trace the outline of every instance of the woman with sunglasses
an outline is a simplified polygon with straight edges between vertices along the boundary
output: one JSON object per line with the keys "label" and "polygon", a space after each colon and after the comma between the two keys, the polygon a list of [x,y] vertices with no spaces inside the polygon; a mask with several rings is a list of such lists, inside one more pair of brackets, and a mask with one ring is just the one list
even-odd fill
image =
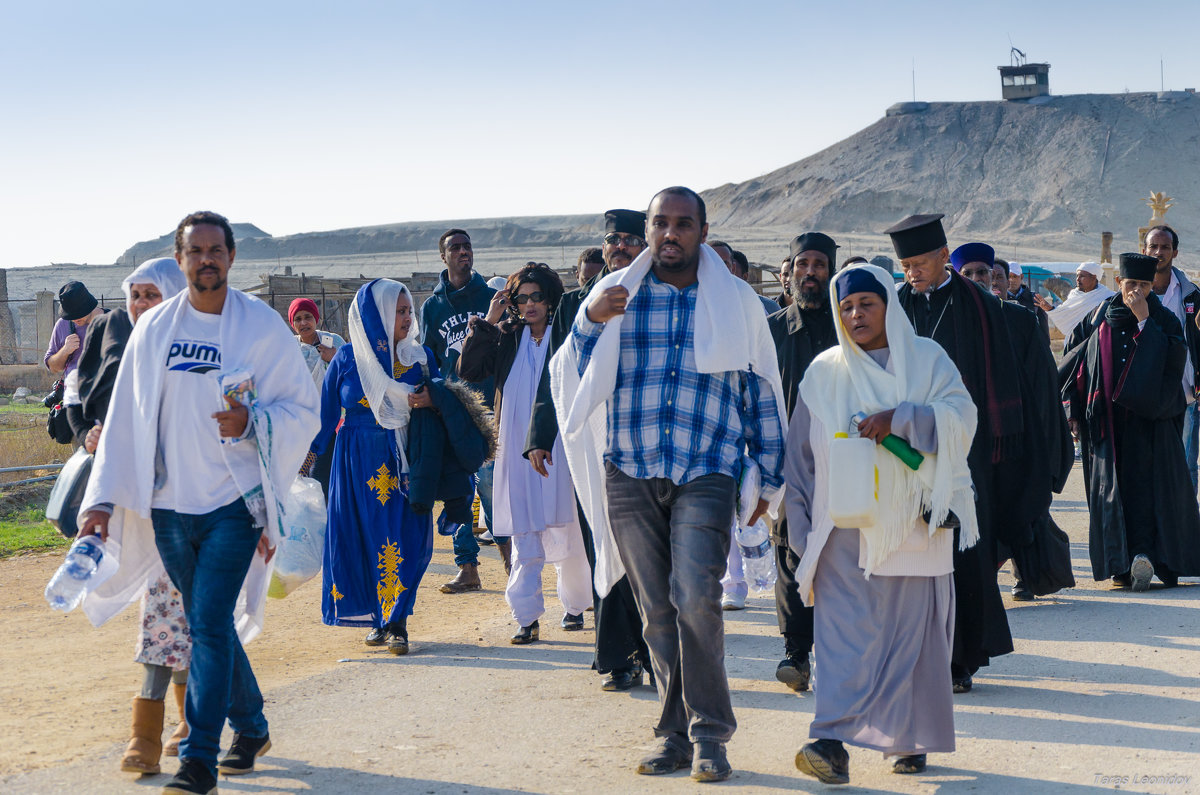
{"label": "woman with sunglasses", "polygon": [[527,644],[539,639],[539,620],[545,609],[541,583],[544,563],[553,562],[558,572],[557,591],[564,608],[563,630],[583,629],[583,613],[592,600],[591,577],[576,512],[574,493],[560,438],[545,461],[544,474],[534,470],[523,456],[534,401],[549,346],[546,336],[552,316],[564,291],[560,278],[547,264],[530,262],[509,277],[503,290],[496,291],[486,316],[473,318],[457,364],[461,379],[478,383],[494,375],[496,392],[493,404],[499,427],[499,444],[496,459],[493,505],[493,535],[512,537],[512,561],[505,596],[520,629],[511,639],[512,644]]}

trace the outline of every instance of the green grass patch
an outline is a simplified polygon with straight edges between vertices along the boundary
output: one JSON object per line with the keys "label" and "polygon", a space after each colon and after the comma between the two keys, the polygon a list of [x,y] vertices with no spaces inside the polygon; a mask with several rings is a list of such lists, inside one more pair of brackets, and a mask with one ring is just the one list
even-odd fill
{"label": "green grass patch", "polygon": [[6,506],[0,507],[0,558],[9,557],[20,552],[58,549],[68,547],[71,542],[62,536],[45,518],[45,502],[42,488],[27,493],[15,506],[11,500]]}
{"label": "green grass patch", "polygon": [[0,406],[0,414],[4,414],[8,413],[24,415],[46,415],[50,410],[39,402],[35,404],[11,404]]}

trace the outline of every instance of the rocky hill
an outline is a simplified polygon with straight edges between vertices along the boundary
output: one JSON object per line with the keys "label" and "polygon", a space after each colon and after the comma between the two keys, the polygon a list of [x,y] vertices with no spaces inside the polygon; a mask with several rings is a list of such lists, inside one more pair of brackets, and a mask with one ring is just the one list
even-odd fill
{"label": "rocky hill", "polygon": [[1088,249],[1103,230],[1115,233],[1114,250],[1126,250],[1151,215],[1145,201],[1151,191],[1162,191],[1175,198],[1179,206],[1166,216],[1188,244],[1200,230],[1200,99],[1188,92],[1052,96],[1022,102],[902,103],[892,107],[880,121],[825,150],[748,182],[725,185],[705,193],[711,223],[734,228],[781,225],[875,234],[910,212],[944,212],[953,239],[975,238],[1003,243],[1018,238],[1025,244],[1073,248],[1085,241]]}

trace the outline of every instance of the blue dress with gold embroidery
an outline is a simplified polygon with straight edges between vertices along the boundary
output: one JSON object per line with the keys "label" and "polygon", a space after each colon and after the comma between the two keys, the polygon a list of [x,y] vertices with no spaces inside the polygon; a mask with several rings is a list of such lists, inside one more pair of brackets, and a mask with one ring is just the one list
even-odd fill
{"label": "blue dress with gold embroidery", "polygon": [[[332,441],[334,449],[328,498],[328,524],[324,556],[322,608],[323,622],[328,625],[378,627],[412,614],[417,588],[431,560],[433,541],[432,516],[415,514],[409,506],[407,476],[401,476],[394,432],[378,425],[369,407],[360,382],[351,343],[340,347],[329,364],[322,390],[321,428],[310,449],[319,456]],[[424,378],[419,365],[402,371],[397,363],[393,371],[398,382],[416,385]],[[431,377],[440,377],[432,352],[425,348]],[[343,407],[346,418],[340,431],[335,432]]]}

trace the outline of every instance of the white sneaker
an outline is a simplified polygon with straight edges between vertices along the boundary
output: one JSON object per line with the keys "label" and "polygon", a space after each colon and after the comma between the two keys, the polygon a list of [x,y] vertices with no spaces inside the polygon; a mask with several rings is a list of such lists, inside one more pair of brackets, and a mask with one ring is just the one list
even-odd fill
{"label": "white sneaker", "polygon": [[722,596],[721,603],[721,608],[725,611],[733,611],[745,609],[746,596],[735,593],[726,593]]}
{"label": "white sneaker", "polygon": [[1142,592],[1148,590],[1151,579],[1154,575],[1154,569],[1151,562],[1145,555],[1139,554],[1132,561],[1130,574],[1131,578],[1131,590],[1135,592]]}

